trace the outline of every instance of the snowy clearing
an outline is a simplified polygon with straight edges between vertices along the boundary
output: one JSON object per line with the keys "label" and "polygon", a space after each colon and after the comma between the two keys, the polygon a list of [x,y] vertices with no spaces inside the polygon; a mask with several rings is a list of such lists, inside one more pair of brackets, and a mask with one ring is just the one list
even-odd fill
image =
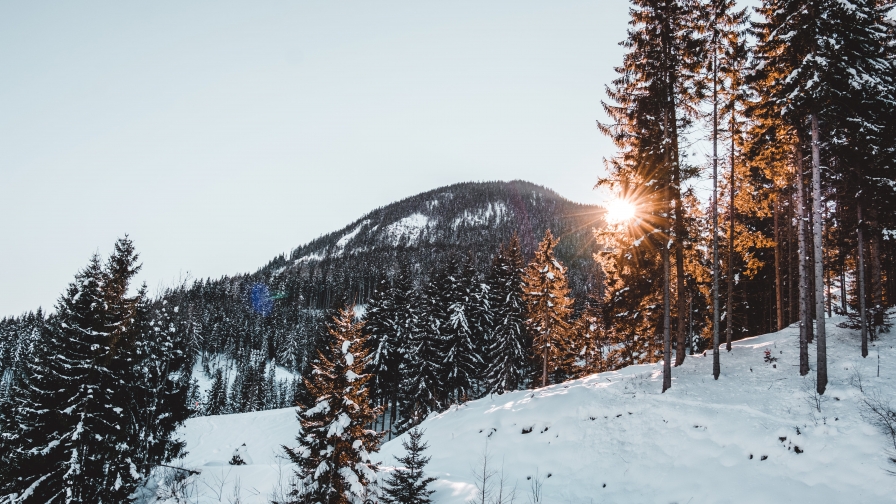
{"label": "snowy clearing", "polygon": [[429,223],[429,217],[419,213],[415,213],[391,224],[384,228],[384,234],[393,244],[397,244],[406,236],[410,245],[415,244]]}
{"label": "snowy clearing", "polygon": [[[837,317],[828,323],[829,386],[818,411],[812,392],[814,371],[804,378],[798,375],[798,331],[795,327],[734,343],[731,354],[722,350],[722,375],[717,383],[711,377],[711,356],[690,356],[681,368],[673,368],[673,389],[661,395],[661,363],[630,367],[532,391],[523,391],[477,400],[432,417],[422,424],[432,459],[426,471],[437,478],[433,499],[437,504],[458,504],[470,500],[475,489],[473,470],[487,446],[494,470],[503,467],[508,486],[516,485],[517,502],[527,502],[536,473],[542,484],[545,503],[640,502],[892,502],[896,481],[886,470],[895,468],[886,458],[889,439],[862,418],[859,405],[863,394],[853,385],[857,372],[867,393],[873,390],[893,399],[896,359],[891,336],[886,334],[865,360],[860,357],[858,335],[836,327]],[[189,452],[182,466],[203,471],[190,480],[191,503],[231,502],[238,495],[244,503],[269,502],[279,481],[286,485],[292,468],[280,456],[280,445],[293,445],[298,426],[293,409],[190,419],[182,431]],[[403,452],[400,437],[383,445],[380,459],[388,466]],[[247,466],[230,466],[228,462],[238,447],[246,454]],[[766,348],[778,362],[764,363]],[[810,345],[813,368],[815,347]],[[880,378],[876,376],[880,352]]]}

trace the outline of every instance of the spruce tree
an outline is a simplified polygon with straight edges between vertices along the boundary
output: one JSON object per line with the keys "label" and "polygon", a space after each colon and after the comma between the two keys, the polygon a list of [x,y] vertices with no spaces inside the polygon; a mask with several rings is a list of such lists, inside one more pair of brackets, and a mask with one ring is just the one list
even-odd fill
{"label": "spruce tree", "polygon": [[[621,198],[638,204],[640,233],[650,235],[650,240],[635,241],[634,246],[659,251],[662,268],[657,275],[663,279],[662,284],[654,287],[661,297],[662,314],[659,327],[662,335],[664,367],[663,391],[671,387],[671,253],[675,252],[675,270],[679,341],[685,329],[684,318],[687,293],[684,265],[684,247],[689,238],[685,218],[683,183],[695,173],[683,168],[679,151],[680,129],[687,126],[687,115],[681,114],[679,109],[693,106],[695,98],[686,75],[695,71],[699,57],[690,20],[693,16],[693,3],[674,0],[632,0],[631,18],[627,39],[621,43],[628,50],[618,71],[620,75],[606,91],[614,104],[602,104],[613,122],[599,125],[602,132],[611,137],[622,152],[608,163],[609,177],[600,180],[599,185],[610,187]],[[619,255],[634,257],[631,250],[616,250]]]}
{"label": "spruce tree", "polygon": [[456,257],[450,257],[438,301],[434,308],[442,310],[445,323],[441,332],[445,352],[444,361],[441,369],[442,373],[441,385],[446,389],[449,400],[459,403],[475,398],[474,387],[482,361],[475,344],[476,337],[477,301],[475,270],[468,264],[462,266]]}
{"label": "spruce tree", "polygon": [[416,425],[432,412],[440,410],[444,404],[445,396],[441,379],[443,375],[444,340],[442,335],[447,324],[441,300],[441,286],[447,282],[446,273],[443,269],[438,269],[423,289],[418,324],[407,342],[406,359],[401,369],[402,380],[400,400],[400,408],[402,419],[396,426],[396,430],[401,431]]}
{"label": "spruce tree", "polygon": [[226,384],[222,370],[219,368],[215,370],[213,381],[207,397],[205,415],[219,415],[226,412],[227,401]]}
{"label": "spruce tree", "polygon": [[375,480],[378,467],[369,454],[377,450],[382,435],[368,428],[379,412],[371,406],[367,385],[370,375],[364,373],[365,362],[368,358],[366,342],[362,329],[363,323],[354,321],[354,309],[347,307],[338,312],[329,325],[330,340],[325,353],[321,352],[310,376],[306,380],[306,387],[316,402],[311,408],[297,412],[301,427],[296,448],[284,447],[287,457],[297,465],[296,474],[298,482],[290,494],[291,503],[361,504],[367,497],[367,486]]}
{"label": "spruce tree", "polygon": [[[10,413],[14,421],[4,424],[3,440],[13,469],[2,475],[2,489],[24,502],[126,502],[154,466],[179,455],[183,445],[170,439],[173,431],[185,417],[183,388],[154,388],[142,365],[149,360],[162,363],[179,353],[170,346],[151,354],[145,353],[143,344],[150,336],[151,319],[144,287],[134,296],[128,296],[129,282],[139,269],[133,245],[126,237],[115,244],[115,251],[104,266],[96,255],[64,293],[28,361],[12,395]],[[164,418],[154,422],[144,416],[148,413]],[[184,375],[182,367],[173,367],[171,373]]]}
{"label": "spruce tree", "polygon": [[438,479],[434,477],[425,477],[424,468],[431,458],[423,455],[428,445],[422,439],[424,432],[416,427],[407,432],[407,438],[402,440],[402,445],[406,452],[404,457],[394,457],[403,467],[397,467],[391,472],[386,480],[386,485],[384,489],[384,501],[388,504],[431,504],[430,496],[436,491],[428,488],[430,484]]}
{"label": "spruce tree", "polygon": [[581,364],[579,376],[607,371],[616,367],[611,362],[609,358],[609,351],[611,347],[608,336],[608,331],[604,328],[603,319],[601,315],[602,307],[600,306],[601,300],[594,296],[589,298],[579,318],[574,322],[572,330],[575,335],[574,341],[575,345],[573,353]]}
{"label": "spruce tree", "polygon": [[526,320],[522,281],[523,263],[518,237],[514,235],[506,246],[502,245],[495,257],[488,278],[489,327],[490,341],[485,353],[485,393],[490,394],[518,390],[525,384],[528,358],[531,348],[526,327]]}
{"label": "spruce tree", "polygon": [[539,245],[532,262],[527,266],[523,280],[523,298],[526,303],[527,324],[533,335],[533,350],[540,373],[541,386],[547,386],[549,374],[559,371],[563,373],[569,371],[571,366],[570,321],[572,306],[564,268],[554,256],[554,249],[558,242],[548,230]]}
{"label": "spruce tree", "polygon": [[[386,408],[391,422],[395,421],[401,382],[401,369],[404,364],[407,350],[417,324],[416,292],[414,292],[409,264],[402,262],[391,283],[383,279],[368,306],[364,329],[368,339],[371,357],[368,364],[368,371],[371,375],[371,391],[373,403]],[[385,426],[386,417],[382,419]]]}
{"label": "spruce tree", "polygon": [[[889,3],[867,0],[846,3],[833,0],[769,0],[758,10],[763,19],[753,25],[758,40],[755,80],[767,97],[764,110],[766,116],[778,116],[793,138],[797,182],[803,183],[803,158],[810,160],[810,181],[804,195],[800,190],[799,199],[806,197],[804,208],[811,208],[812,229],[800,234],[805,244],[799,257],[805,258],[810,245],[812,264],[800,269],[804,274],[802,288],[805,305],[802,309],[801,324],[807,334],[811,328],[810,314],[814,307],[817,338],[816,382],[818,393],[824,393],[827,382],[823,249],[825,191],[832,174],[855,182],[841,201],[854,201],[860,210],[862,201],[856,198],[856,187],[863,190],[862,176],[851,177],[850,171],[861,173],[865,166],[881,166],[878,155],[884,152],[883,145],[892,145],[891,141],[878,142],[880,135],[892,121],[888,114],[880,114],[880,110],[892,110],[893,96],[892,29],[886,13],[893,7]],[[826,180],[822,180],[822,154],[836,155],[838,163],[827,162]],[[857,250],[861,262],[863,250]],[[801,364],[801,372],[809,367]]]}

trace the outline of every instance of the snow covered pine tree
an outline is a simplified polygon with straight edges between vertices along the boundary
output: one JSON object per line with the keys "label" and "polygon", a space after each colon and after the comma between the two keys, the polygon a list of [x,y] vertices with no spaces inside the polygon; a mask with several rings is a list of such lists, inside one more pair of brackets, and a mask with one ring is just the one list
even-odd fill
{"label": "snow covered pine tree", "polygon": [[[167,462],[181,453],[182,444],[169,440],[173,431],[186,417],[183,391],[175,387],[169,376],[180,371],[170,354],[179,354],[172,348],[147,345],[150,315],[143,288],[133,297],[127,297],[129,282],[140,268],[132,242],[126,238],[116,242],[115,251],[104,267],[96,254],[59,300],[56,311],[23,369],[22,377],[12,392],[10,422],[4,424],[2,433],[5,462],[9,470],[3,472],[0,489],[16,503],[58,503],[127,502],[155,464]],[[150,382],[144,365],[147,361],[159,364],[167,371],[158,387]],[[150,409],[165,421],[147,422],[142,414]]]}
{"label": "snow covered pine tree", "polygon": [[288,458],[297,465],[297,483],[290,494],[291,502],[305,504],[361,504],[367,497],[367,486],[375,479],[378,466],[371,459],[369,454],[377,449],[382,435],[367,428],[380,413],[371,407],[366,384],[371,377],[363,372],[367,357],[366,342],[362,330],[363,323],[354,322],[354,309],[349,307],[340,310],[333,318],[328,328],[331,339],[325,352],[321,352],[305,385],[316,403],[310,408],[297,414],[301,427],[297,439],[299,446],[292,448],[283,446]]}
{"label": "snow covered pine tree", "polygon": [[444,349],[443,332],[447,323],[442,305],[439,300],[442,287],[447,281],[447,273],[443,270],[437,270],[432,276],[423,291],[417,329],[412,332],[412,336],[406,344],[405,353],[407,357],[401,369],[402,380],[400,402],[401,419],[395,426],[394,430],[400,432],[417,424],[433,411],[437,411],[445,404],[440,377],[442,373]]}
{"label": "snow covered pine tree", "polygon": [[494,259],[488,279],[488,292],[490,313],[489,320],[490,341],[486,353],[487,357],[486,362],[484,392],[488,394],[505,392],[517,390],[525,384],[528,358],[531,346],[525,324],[525,305],[523,301],[522,279],[523,261],[518,238],[515,234],[507,246],[502,246]]}
{"label": "snow covered pine tree", "polygon": [[404,467],[396,467],[386,480],[383,499],[386,504],[431,504],[430,495],[435,492],[427,486],[438,478],[432,477],[425,477],[423,469],[431,458],[421,455],[428,446],[425,442],[421,442],[424,432],[416,427],[408,432],[408,438],[402,440],[402,445],[407,453],[404,457],[394,457]]}
{"label": "snow covered pine tree", "polygon": [[553,251],[558,242],[548,230],[535,253],[535,257],[525,270],[524,281],[524,297],[527,307],[527,322],[533,335],[533,348],[541,368],[541,386],[547,386],[550,374],[568,372],[572,362],[571,347],[568,340],[571,337],[569,319],[572,312],[572,301],[569,297],[569,290],[563,266],[555,259]]}

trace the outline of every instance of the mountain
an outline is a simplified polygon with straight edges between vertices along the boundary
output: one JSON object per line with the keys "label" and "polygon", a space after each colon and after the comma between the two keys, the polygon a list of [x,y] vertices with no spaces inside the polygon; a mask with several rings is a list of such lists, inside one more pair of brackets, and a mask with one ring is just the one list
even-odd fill
{"label": "mountain", "polygon": [[[184,326],[189,327],[188,344],[206,372],[214,372],[208,364],[224,355],[237,369],[231,377],[239,387],[254,385],[250,377],[272,360],[291,371],[303,374],[317,355],[318,344],[326,338],[326,311],[348,302],[364,305],[378,287],[404,265],[417,289],[453,257],[471,261],[478,274],[485,275],[499,247],[517,233],[524,256],[531,256],[547,229],[560,239],[555,256],[566,265],[570,287],[579,307],[600,284],[600,272],[592,256],[596,247],[592,232],[603,212],[599,207],[571,202],[546,188],[522,181],[502,182],[461,183],[429,191],[374,210],[340,230],[321,237],[275,259],[254,273],[198,281],[167,292],[166,299],[180,308]],[[279,395],[293,398],[283,385]]]}
{"label": "mountain", "polygon": [[[674,369],[673,388],[661,394],[662,363],[639,365],[542,388],[482,398],[432,416],[421,424],[431,460],[425,470],[439,479],[434,484],[434,504],[462,504],[475,497],[476,472],[482,470],[482,453],[488,449],[491,469],[503,473],[506,487],[516,487],[516,502],[534,501],[530,493],[535,482],[541,484],[542,502],[865,502],[891,502],[896,485],[888,455],[894,441],[869,417],[868,401],[874,397],[890,397],[896,365],[896,350],[883,340],[875,344],[881,362],[860,358],[858,332],[838,327],[843,317],[828,319],[828,354],[831,383],[824,397],[814,395],[813,373],[803,378],[797,373],[799,327],[735,342],[731,353],[723,353],[721,379],[712,380],[712,358],[696,355]],[[181,433],[187,444],[183,467],[202,471],[184,482],[191,503],[218,502],[221,494],[249,503],[276,500],[276,490],[287,486],[293,469],[283,461],[281,445],[294,446],[299,426],[292,408],[260,412],[189,419]],[[387,466],[395,465],[394,455],[403,455],[402,436],[384,444],[375,458]],[[247,455],[248,466],[231,466],[226,463],[237,448]]]}
{"label": "mountain", "polygon": [[485,272],[495,252],[516,233],[520,239],[524,255],[529,259],[547,229],[561,238],[556,255],[569,269],[570,282],[574,296],[583,299],[596,285],[596,271],[592,255],[595,250],[592,229],[599,224],[603,210],[596,206],[573,203],[551,190],[525,181],[506,182],[472,182],[455,184],[422,193],[374,210],[338,231],[325,235],[295,249],[289,255],[276,258],[257,273],[272,278],[292,274],[312,278],[316,275],[326,280],[323,291],[306,300],[308,306],[325,307],[331,304],[334,289],[349,299],[364,300],[369,298],[378,281],[391,273],[401,261],[411,264],[420,278],[426,277],[433,267],[443,264],[450,254],[472,256],[477,270]]}

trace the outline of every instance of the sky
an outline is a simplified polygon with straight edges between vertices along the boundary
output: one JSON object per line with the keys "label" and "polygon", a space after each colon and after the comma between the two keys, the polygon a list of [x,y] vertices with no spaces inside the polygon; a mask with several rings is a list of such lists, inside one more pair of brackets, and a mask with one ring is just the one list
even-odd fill
{"label": "sky", "polygon": [[597,204],[599,197],[592,188],[614,146],[596,129],[606,84],[613,79],[628,21],[628,3],[621,0],[575,1],[285,1],[257,2],[0,2],[0,304],[0,317],[42,307],[47,310],[94,252],[107,257],[117,237],[131,236],[144,264],[138,279],[154,292],[188,278],[205,278],[254,271],[279,254],[342,227],[375,208],[430,189],[457,182],[524,179],[543,185],[574,201]]}

